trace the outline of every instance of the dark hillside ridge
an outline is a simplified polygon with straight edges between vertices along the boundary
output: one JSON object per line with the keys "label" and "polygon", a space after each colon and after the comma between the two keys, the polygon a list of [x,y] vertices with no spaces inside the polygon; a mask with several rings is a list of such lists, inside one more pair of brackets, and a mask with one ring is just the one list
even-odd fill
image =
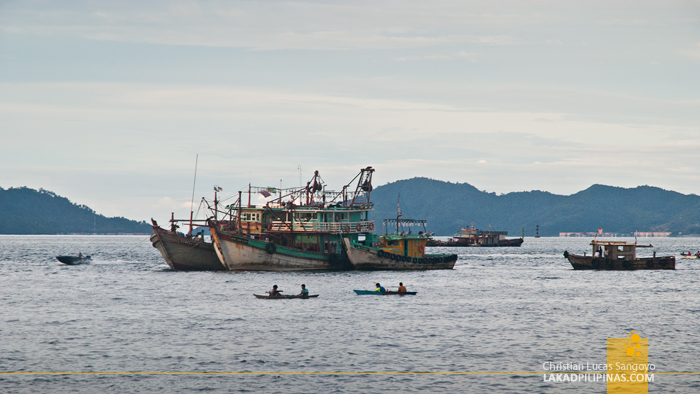
{"label": "dark hillside ridge", "polygon": [[152,227],[145,222],[139,222],[120,217],[108,218],[95,212],[87,206],[74,204],[66,198],[44,189],[35,190],[27,187],[4,189],[0,187],[0,234],[63,234],[86,233],[91,234],[148,233],[152,232]]}
{"label": "dark hillside ridge", "polygon": [[636,231],[670,231],[674,235],[700,234],[700,196],[683,194],[649,186],[630,188],[595,185],[569,196],[557,195],[544,191],[515,192],[502,195],[481,191],[466,183],[453,183],[424,178],[414,178],[393,182],[376,188],[372,193],[371,198],[375,205],[370,217],[377,222],[380,232],[382,218],[396,218],[397,196],[400,192],[401,210],[405,218],[428,220],[428,229],[438,235],[451,235],[473,222],[477,228],[487,229],[490,223],[493,229],[509,231],[509,237],[519,237],[524,226],[526,236],[534,236],[538,223],[541,236],[558,236],[560,232],[594,232],[601,226],[605,232],[620,233],[632,233]]}

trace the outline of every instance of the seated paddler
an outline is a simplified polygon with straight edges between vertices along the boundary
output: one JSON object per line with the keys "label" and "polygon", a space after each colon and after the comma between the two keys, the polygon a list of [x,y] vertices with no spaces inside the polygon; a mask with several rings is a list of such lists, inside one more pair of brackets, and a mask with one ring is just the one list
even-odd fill
{"label": "seated paddler", "polygon": [[407,290],[405,286],[404,286],[402,282],[399,283],[398,291],[399,293],[403,293],[407,292]]}
{"label": "seated paddler", "polygon": [[379,292],[383,293],[386,292],[385,288],[380,285],[380,283],[376,283],[376,287],[375,292]]}
{"label": "seated paddler", "polygon": [[268,292],[269,295],[273,297],[277,296],[281,296],[281,294],[282,290],[278,290],[278,286],[274,284],[272,290]]}
{"label": "seated paddler", "polygon": [[303,285],[302,283],[301,288],[301,292],[297,295],[302,297],[310,295],[309,294],[309,292],[304,283]]}

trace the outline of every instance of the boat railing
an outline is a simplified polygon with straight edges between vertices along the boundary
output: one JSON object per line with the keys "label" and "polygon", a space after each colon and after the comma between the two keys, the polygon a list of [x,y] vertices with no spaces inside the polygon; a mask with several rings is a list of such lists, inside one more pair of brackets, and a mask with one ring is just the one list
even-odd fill
{"label": "boat railing", "polygon": [[373,231],[374,227],[374,221],[346,222],[308,222],[298,221],[293,223],[278,221],[273,221],[269,226],[268,230],[276,232],[294,231],[295,232],[314,232],[337,233],[364,233]]}

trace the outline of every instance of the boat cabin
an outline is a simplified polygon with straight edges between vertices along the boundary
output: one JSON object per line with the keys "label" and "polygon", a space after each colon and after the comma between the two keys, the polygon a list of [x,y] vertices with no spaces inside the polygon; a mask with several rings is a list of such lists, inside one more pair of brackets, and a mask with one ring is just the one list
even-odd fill
{"label": "boat cabin", "polygon": [[254,204],[253,206],[242,208],[241,215],[241,228],[243,232],[253,235],[258,235],[262,233],[264,229],[263,225],[264,221],[263,217],[264,209],[261,207],[256,207]]}
{"label": "boat cabin", "polygon": [[[426,221],[422,220],[404,219],[398,218],[396,219],[384,219],[383,223],[384,233],[379,239],[379,248],[388,253],[403,256],[420,258],[425,257],[425,249],[427,242],[432,236],[426,231]],[[394,230],[394,233],[388,233],[389,229]],[[414,227],[423,227],[422,231]]]}
{"label": "boat cabin", "polygon": [[429,237],[422,234],[390,234],[380,237],[380,243],[379,248],[389,253],[403,256],[414,257],[424,257],[426,244]]}
{"label": "boat cabin", "polygon": [[632,261],[636,259],[636,248],[645,248],[652,247],[652,245],[637,245],[635,241],[602,241],[594,240],[591,242],[592,248],[592,256],[614,260]]}

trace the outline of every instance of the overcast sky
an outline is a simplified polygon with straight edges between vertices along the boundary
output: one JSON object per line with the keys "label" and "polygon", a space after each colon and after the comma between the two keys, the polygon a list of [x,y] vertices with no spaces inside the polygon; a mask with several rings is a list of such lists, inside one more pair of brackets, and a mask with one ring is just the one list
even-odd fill
{"label": "overcast sky", "polygon": [[490,192],[542,190],[569,195],[596,183],[627,187],[649,185],[700,195],[700,1],[238,1],[4,1],[0,2],[0,187],[46,188],[108,216],[165,220],[171,211],[188,217],[196,154],[200,156],[195,200],[211,195],[215,183],[229,196],[251,183],[262,186],[298,186],[300,167],[304,183],[317,168],[331,189],[339,189],[364,166],[375,167],[375,186],[418,176],[469,184]]}

